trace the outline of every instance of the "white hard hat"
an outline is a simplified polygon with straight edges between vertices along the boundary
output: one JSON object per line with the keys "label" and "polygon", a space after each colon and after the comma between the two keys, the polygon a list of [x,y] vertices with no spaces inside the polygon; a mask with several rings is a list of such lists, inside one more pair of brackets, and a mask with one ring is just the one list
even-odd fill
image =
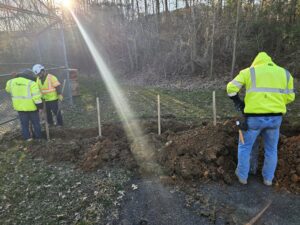
{"label": "white hard hat", "polygon": [[33,66],[32,71],[37,75],[43,70],[45,69],[44,66],[40,65],[41,64],[37,64]]}

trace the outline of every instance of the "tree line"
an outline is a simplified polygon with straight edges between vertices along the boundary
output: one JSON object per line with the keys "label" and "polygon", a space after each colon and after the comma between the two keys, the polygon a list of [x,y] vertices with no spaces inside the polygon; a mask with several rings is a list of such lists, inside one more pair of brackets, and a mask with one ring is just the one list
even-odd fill
{"label": "tree line", "polygon": [[[258,51],[267,51],[278,64],[287,67],[296,77],[300,72],[299,60],[300,56],[300,0],[285,1],[281,0],[178,0],[119,0],[112,1],[94,0],[76,0],[75,11],[108,63],[117,75],[131,77],[142,77],[146,79],[174,79],[195,76],[209,77],[213,79],[221,77],[233,76],[241,69],[249,65]],[[80,68],[87,73],[96,73],[96,68],[92,58],[76,26],[68,13],[64,13],[65,31],[68,55],[70,66]],[[11,58],[16,61],[25,59],[29,61],[37,57],[36,51],[32,51],[34,41],[30,40],[31,46],[27,40],[21,41],[17,42],[18,48],[13,55],[7,48],[14,49],[14,44],[4,44],[0,54],[2,58]],[[57,38],[57,29],[47,31],[47,36],[41,39],[43,60],[49,62],[55,61],[57,53],[61,50],[61,45],[51,37]],[[3,39],[1,43],[6,43]]]}

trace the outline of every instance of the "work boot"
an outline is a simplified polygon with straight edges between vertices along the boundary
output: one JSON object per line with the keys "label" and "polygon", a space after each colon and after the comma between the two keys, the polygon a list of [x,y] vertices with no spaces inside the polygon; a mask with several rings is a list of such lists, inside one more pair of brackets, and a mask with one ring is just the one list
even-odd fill
{"label": "work boot", "polygon": [[267,186],[272,186],[272,181],[264,180],[264,184]]}
{"label": "work boot", "polygon": [[238,174],[237,172],[237,168],[235,171],[235,175],[236,175],[238,179],[241,184],[246,185],[247,184],[247,180],[241,179]]}

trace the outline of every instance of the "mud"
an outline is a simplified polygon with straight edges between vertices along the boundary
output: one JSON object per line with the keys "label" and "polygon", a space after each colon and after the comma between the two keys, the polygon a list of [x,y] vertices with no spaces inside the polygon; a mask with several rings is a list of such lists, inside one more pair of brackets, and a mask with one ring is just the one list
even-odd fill
{"label": "mud", "polygon": [[[192,124],[181,123],[173,119],[162,120],[163,132],[161,136],[156,135],[157,127],[156,121],[147,120],[139,121],[144,132],[144,136],[137,137],[134,143],[128,140],[120,123],[106,124],[103,127],[103,137],[97,137],[97,128],[85,129],[51,129],[50,134],[52,139],[48,142],[44,141],[27,144],[25,149],[31,153],[33,157],[41,157],[50,162],[61,161],[70,161],[76,164],[78,168],[88,171],[96,170],[107,166],[122,167],[135,171],[162,176],[171,181],[178,180],[194,180],[209,181],[207,180],[219,181],[223,183],[230,184],[235,180],[234,173],[237,160],[237,152],[238,132],[232,120],[221,123],[215,127],[205,122],[196,126]],[[282,135],[279,144],[279,158],[275,181],[275,187],[296,193],[300,193],[300,136],[297,129],[294,131],[290,129],[289,134],[294,136],[288,137]],[[7,142],[12,135],[6,135],[2,141]],[[263,159],[261,154],[259,166],[261,170]]]}

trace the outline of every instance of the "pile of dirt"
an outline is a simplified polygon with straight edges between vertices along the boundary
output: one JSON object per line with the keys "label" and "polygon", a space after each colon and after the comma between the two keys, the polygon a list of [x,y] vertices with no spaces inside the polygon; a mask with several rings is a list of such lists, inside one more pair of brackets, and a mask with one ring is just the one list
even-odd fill
{"label": "pile of dirt", "polygon": [[178,176],[187,179],[202,179],[223,180],[227,183],[231,183],[236,165],[237,138],[233,123],[226,123],[225,125],[221,124],[216,127],[209,125],[186,131],[168,135],[166,144],[158,158],[159,163],[164,166],[169,176]]}
{"label": "pile of dirt", "polygon": [[131,169],[135,168],[136,164],[130,150],[128,142],[121,124],[106,124],[103,128],[103,137],[97,137],[98,129],[94,128],[88,129],[51,129],[50,134],[52,139],[50,141],[32,142],[26,149],[35,157],[41,157],[45,159],[49,162],[62,161],[69,161],[75,163],[80,168],[86,171],[96,170],[105,166],[117,165]]}
{"label": "pile of dirt", "polygon": [[[110,124],[103,125],[103,137],[97,137],[97,129],[52,129],[50,132],[52,139],[51,141],[33,142],[25,147],[35,157],[42,157],[50,162],[57,161],[70,161],[76,164],[80,168],[86,171],[96,170],[108,166],[118,166],[133,170],[138,169],[139,172],[148,172],[172,178],[178,178],[186,180],[206,180],[223,181],[229,184],[236,179],[234,173],[237,161],[237,153],[238,133],[233,120],[218,124],[217,126],[205,123],[196,127],[194,125],[177,122],[173,118],[163,121],[164,132],[160,136],[156,134],[157,128],[156,122],[149,120],[139,121],[143,130],[143,134],[135,139],[134,142],[128,140],[120,123]],[[279,158],[275,181],[278,187],[282,187],[293,192],[300,193],[299,183],[300,179],[300,136],[286,137],[282,135],[279,147]],[[263,152],[262,152],[259,163],[261,169],[263,162]]]}
{"label": "pile of dirt", "polygon": [[278,152],[278,166],[276,172],[276,178],[277,186],[281,187],[296,193],[300,193],[300,134],[299,136],[289,137],[282,137],[280,142],[280,146]]}
{"label": "pile of dirt", "polygon": [[[137,137],[134,143],[129,143],[126,135],[121,123],[104,124],[102,128],[102,137],[97,137],[98,133],[98,128],[76,129],[56,129],[54,128],[50,130],[51,141],[34,142],[27,147],[28,151],[31,152],[34,157],[41,157],[45,159],[49,162],[60,161],[70,161],[77,164],[77,166],[86,171],[96,170],[105,166],[120,166],[132,170],[138,168],[137,160],[139,163],[139,169],[144,172],[150,168],[154,169],[157,166],[153,160],[154,152],[147,153],[147,159],[145,158],[142,145],[145,144],[145,140],[147,140],[147,146],[151,146],[151,151],[162,148],[166,139],[153,133],[157,131],[157,122],[154,120],[141,120],[140,124],[144,132],[145,136]],[[168,131],[173,133],[193,128],[195,126],[171,119],[165,119],[163,125],[164,127],[168,127]]]}

